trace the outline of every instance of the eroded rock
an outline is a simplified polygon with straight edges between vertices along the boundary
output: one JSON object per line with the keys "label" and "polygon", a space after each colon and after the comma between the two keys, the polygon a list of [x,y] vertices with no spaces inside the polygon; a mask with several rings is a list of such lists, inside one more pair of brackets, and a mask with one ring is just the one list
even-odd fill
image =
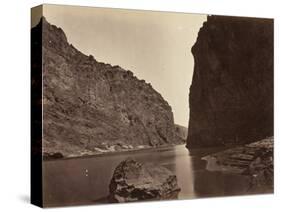
{"label": "eroded rock", "polygon": [[172,199],[176,199],[180,190],[177,183],[177,179],[175,175],[171,173],[168,169],[162,166],[158,166],[151,164],[144,164],[140,163],[133,159],[129,158],[119,164],[115,170],[109,187],[110,190],[109,201],[114,202],[127,202],[147,200],[155,200]]}
{"label": "eroded rock", "polygon": [[273,136],[250,144],[228,149],[224,151],[209,155],[202,158],[202,159],[207,161],[207,170],[212,171],[219,171],[240,174],[248,177],[249,181],[249,185],[248,192],[253,193],[273,192],[273,182],[274,177],[273,172],[274,172],[273,161]]}
{"label": "eroded rock", "polygon": [[[101,153],[104,148],[98,148],[102,145],[110,147],[116,146],[116,151],[120,151],[120,147],[131,145],[133,148],[141,145],[153,147],[180,143],[182,140],[176,135],[175,130],[172,110],[170,106],[157,91],[154,90],[151,85],[143,80],[137,79],[131,71],[122,68],[118,66],[114,66],[97,61],[92,55],[88,56],[82,53],[67,41],[67,37],[61,28],[51,24],[42,18],[39,24],[31,30],[33,34],[42,34],[43,76],[43,116],[44,120],[43,127],[43,149],[44,153],[61,152],[65,157],[86,155]],[[42,26],[43,32],[39,30]]]}

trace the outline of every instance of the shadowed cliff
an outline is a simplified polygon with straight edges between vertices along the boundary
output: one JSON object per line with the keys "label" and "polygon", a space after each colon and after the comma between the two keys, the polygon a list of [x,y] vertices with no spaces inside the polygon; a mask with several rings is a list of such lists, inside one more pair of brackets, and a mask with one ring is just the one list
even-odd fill
{"label": "shadowed cliff", "polygon": [[118,66],[113,66],[96,61],[94,57],[85,55],[68,43],[67,38],[62,29],[50,24],[43,17],[38,25],[32,29],[32,33],[42,33],[36,29],[43,24],[43,67],[43,116],[44,120],[43,127],[43,151],[47,154],[62,153],[63,156],[77,156],[87,154],[92,154],[98,151],[117,151],[123,148],[128,149],[132,149],[138,146],[145,146],[150,147],[178,143],[182,141],[176,134],[174,124],[173,116],[171,108],[158,92],[154,90],[150,84],[136,78],[131,71],[127,71]]}
{"label": "shadowed cliff", "polygon": [[240,144],[252,142],[273,135],[273,20],[269,19],[246,18],[240,17],[208,16],[207,20],[199,32],[197,40],[191,51],[194,56],[195,64],[193,78],[189,96],[190,108],[190,114],[189,127],[187,141],[187,147],[191,148],[217,146],[232,144]]}

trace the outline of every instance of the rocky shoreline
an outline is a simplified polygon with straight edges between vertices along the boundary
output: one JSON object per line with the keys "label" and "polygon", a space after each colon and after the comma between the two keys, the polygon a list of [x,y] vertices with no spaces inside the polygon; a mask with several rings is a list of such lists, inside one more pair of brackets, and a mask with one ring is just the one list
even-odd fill
{"label": "rocky shoreline", "polygon": [[251,193],[262,192],[264,193],[273,192],[273,185],[274,181],[273,170],[274,169],[273,162],[274,157],[273,152],[274,142],[273,137],[269,137],[259,141],[229,149],[203,157],[202,159],[207,161],[206,169],[210,171],[217,171],[238,174],[240,174],[248,177],[249,181],[249,187],[248,191]]}
{"label": "rocky shoreline", "polygon": [[174,145],[168,144],[170,145],[163,145],[159,147],[143,146],[143,145],[131,148],[118,149],[118,151],[115,150],[111,147],[106,149],[102,151],[85,151],[77,152],[77,154],[65,155],[64,155],[60,152],[44,152],[43,155],[43,160],[45,161],[63,159],[69,159],[85,157],[91,157],[96,156],[94,157],[101,156],[105,156],[115,154],[120,154],[133,152],[144,151],[149,151],[157,149],[160,150],[165,150],[165,149],[180,145],[185,145],[183,144],[172,144]]}

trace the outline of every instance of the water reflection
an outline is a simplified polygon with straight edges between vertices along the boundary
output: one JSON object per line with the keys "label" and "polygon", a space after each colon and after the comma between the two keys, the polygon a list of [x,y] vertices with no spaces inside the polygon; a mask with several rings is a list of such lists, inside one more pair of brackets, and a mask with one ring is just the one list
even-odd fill
{"label": "water reflection", "polygon": [[192,168],[191,168],[193,175],[194,179],[193,183],[195,192],[197,197],[212,197],[223,196],[240,195],[244,195],[248,193],[249,183],[249,179],[247,176],[236,174],[217,171],[215,172],[211,172],[206,170],[206,161],[200,159],[203,157],[210,154],[224,150],[226,148],[205,148],[203,149],[198,149],[190,151],[190,156],[192,163]]}
{"label": "water reflection", "polygon": [[206,197],[227,195],[246,194],[249,183],[244,176],[227,174],[220,172],[210,172],[205,169],[206,165],[205,161],[200,158],[205,154],[220,150],[220,149],[188,151],[183,144],[172,148],[147,150],[139,152],[116,154],[99,157],[78,158],[74,159],[50,161],[43,162],[43,182],[44,192],[43,196],[46,206],[58,206],[84,204],[103,203],[107,202],[107,197],[109,193],[109,184],[115,168],[122,161],[130,156],[143,163],[152,163],[164,166],[169,169],[177,176],[178,184],[181,189],[179,195],[179,199],[186,199],[198,197]]}
{"label": "water reflection", "polygon": [[194,191],[194,183],[193,172],[192,167],[193,167],[191,158],[189,154],[189,151],[184,147],[180,147],[175,150],[175,158],[174,165],[175,163],[176,172],[175,172],[177,176],[179,187],[181,188],[181,192],[179,194],[179,199],[184,199],[195,198],[196,196],[195,192]]}
{"label": "water reflection", "polygon": [[109,192],[108,187],[115,168],[122,161],[128,157],[132,157],[141,162],[146,163],[152,163],[164,166],[177,175],[178,183],[181,188],[179,198],[189,198],[194,197],[193,186],[192,166],[188,150],[182,145],[176,147],[164,149],[156,149],[148,151],[110,155],[103,157],[95,157],[71,159],[66,160],[46,161],[43,163],[44,171],[43,170],[44,202],[49,206],[71,205],[80,204],[86,204],[104,202]]}

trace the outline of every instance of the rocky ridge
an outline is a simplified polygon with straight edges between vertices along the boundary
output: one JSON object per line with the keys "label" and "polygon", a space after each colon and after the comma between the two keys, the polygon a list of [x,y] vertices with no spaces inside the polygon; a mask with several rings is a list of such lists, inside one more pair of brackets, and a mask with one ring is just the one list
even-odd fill
{"label": "rocky ridge", "polygon": [[44,121],[43,126],[43,150],[46,156],[59,153],[66,157],[86,155],[114,151],[129,150],[137,148],[152,147],[182,143],[182,141],[175,133],[173,114],[170,106],[157,91],[155,91],[151,85],[143,80],[139,80],[133,73],[118,66],[114,66],[97,61],[92,55],[88,56],[82,53],[71,44],[68,43],[67,38],[62,29],[48,23],[45,18],[42,18],[39,24],[32,29],[32,33],[42,33],[38,28],[42,27],[43,33],[42,47],[43,63],[43,117]]}

